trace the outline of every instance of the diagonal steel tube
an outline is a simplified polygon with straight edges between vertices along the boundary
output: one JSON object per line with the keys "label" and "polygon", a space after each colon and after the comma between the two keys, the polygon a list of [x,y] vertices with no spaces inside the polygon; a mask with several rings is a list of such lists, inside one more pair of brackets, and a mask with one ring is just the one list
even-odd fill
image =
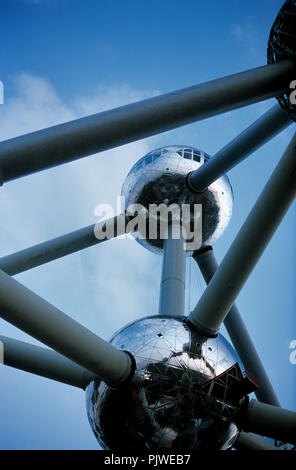
{"label": "diagonal steel tube", "polygon": [[252,270],[256,264],[268,243],[294,199],[296,194],[296,134],[295,134],[284,154],[235,239],[198,303],[189,316],[189,321],[194,325],[204,331],[205,334],[215,334],[223,321]]}
{"label": "diagonal steel tube", "polygon": [[256,401],[257,400],[251,400],[247,408],[245,419],[243,426],[243,431],[249,431],[267,436],[275,439],[294,444],[296,444],[296,412],[295,412]]}
{"label": "diagonal steel tube", "polygon": [[281,108],[280,104],[276,104],[251,125],[225,146],[203,165],[197,170],[190,173],[187,179],[188,187],[194,192],[203,192],[208,186],[265,143],[288,126],[293,122],[287,112]]}
{"label": "diagonal steel tube", "polygon": [[122,384],[131,376],[133,367],[132,359],[128,353],[117,349],[40,297],[0,270],[0,316],[7,321],[40,341],[93,373],[110,385],[115,386]]}
{"label": "diagonal steel tube", "polygon": [[206,118],[279,95],[288,90],[290,82],[295,78],[296,67],[294,61],[286,60],[271,65],[267,65],[152,98],[86,117],[8,140],[0,143],[0,181],[5,182],[48,168],[150,136],[202,119]]}
{"label": "diagonal steel tube", "polygon": [[[250,336],[236,305],[234,303],[224,320],[224,324],[235,348],[244,366],[260,383],[260,388],[255,393],[258,400],[276,406],[280,406],[278,399],[266,373],[262,363]],[[197,263],[207,285],[218,269],[218,264],[215,258],[212,247],[208,246],[194,252],[193,257]]]}
{"label": "diagonal steel tube", "polygon": [[102,242],[107,239],[101,240],[95,236],[95,230],[99,230],[104,229],[104,231],[110,227],[114,226],[114,237],[119,236],[126,233],[129,217],[121,214],[113,218],[97,223],[58,237],[28,248],[19,251],[1,258],[0,259],[0,269],[11,275],[14,275],[49,262],[62,257]]}
{"label": "diagonal steel tube", "polygon": [[80,388],[85,389],[90,382],[96,377],[96,375],[56,352],[54,351],[0,335],[0,340],[4,347],[4,364],[8,366],[28,372],[57,381]]}

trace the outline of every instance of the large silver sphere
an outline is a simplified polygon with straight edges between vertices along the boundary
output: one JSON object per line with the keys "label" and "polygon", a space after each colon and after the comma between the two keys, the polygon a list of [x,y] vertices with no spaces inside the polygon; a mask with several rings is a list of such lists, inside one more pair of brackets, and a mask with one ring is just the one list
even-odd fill
{"label": "large silver sphere", "polygon": [[[272,26],[269,37],[268,44],[267,55],[268,63],[272,63],[287,59],[296,60],[296,0],[286,0],[286,1],[280,10]],[[289,92],[283,94],[278,97],[277,98],[280,104],[289,114],[294,121],[296,121],[296,106],[292,104],[289,98],[291,91],[290,89]]]}
{"label": "large silver sphere", "polygon": [[[210,185],[207,190],[199,194],[192,193],[186,186],[185,179],[189,172],[197,169],[211,157],[203,152],[192,147],[176,146],[170,146],[155,150],[142,157],[132,168],[128,174],[122,188],[122,194],[125,198],[125,210],[131,204],[140,204],[148,209],[150,204],[159,204],[164,203],[168,205],[175,203],[179,205],[186,204],[202,204],[202,244],[213,244],[223,233],[231,218],[233,201],[232,189],[227,176],[221,177]],[[152,240],[139,238],[135,235],[137,241],[142,245],[152,251],[158,253],[162,251],[163,239]]]}
{"label": "large silver sphere", "polygon": [[201,340],[185,321],[184,317],[153,316],[141,319],[129,324],[114,335],[110,342],[119,349],[130,351],[136,360],[136,378],[132,383],[118,389],[112,389],[101,381],[90,383],[87,389],[87,413],[92,428],[99,442],[104,449],[144,450],[165,448],[170,449],[187,449],[206,450],[227,449],[231,447],[238,434],[236,425],[222,417],[210,408],[209,388],[215,378],[239,362],[236,352],[221,334],[215,338]]}

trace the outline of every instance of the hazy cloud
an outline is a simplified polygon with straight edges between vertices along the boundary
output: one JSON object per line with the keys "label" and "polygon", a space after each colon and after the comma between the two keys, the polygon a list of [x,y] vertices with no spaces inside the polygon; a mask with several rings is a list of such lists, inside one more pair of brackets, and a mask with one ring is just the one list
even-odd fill
{"label": "hazy cloud", "polygon": [[257,55],[258,34],[255,29],[251,22],[244,24],[232,24],[230,28],[230,32],[231,36],[237,40],[242,46],[244,51],[251,57],[253,57]]}
{"label": "hazy cloud", "polygon": [[[98,203],[107,202],[115,205],[116,198],[120,193],[123,181],[133,163],[149,150],[147,141],[140,141],[43,172],[9,183],[1,188],[0,223],[0,252],[2,256],[8,253],[95,222],[94,209]],[[155,256],[152,256],[135,242],[130,240],[114,240],[21,275],[22,281],[55,303],[55,299],[72,314],[71,308],[76,294],[79,298],[77,304],[85,305],[89,313],[76,311],[72,315],[84,323],[100,332],[93,310],[103,312],[106,322],[114,332],[114,324],[119,326],[132,319],[143,314],[143,305],[152,305],[149,290],[149,270],[155,261]],[[76,97],[70,105],[66,105],[49,82],[43,78],[21,73],[15,81],[16,93],[0,111],[0,140],[5,139],[89,114],[145,98],[156,92],[133,90],[127,86],[116,88],[98,88],[92,95]],[[60,295],[52,296],[50,286],[55,286]],[[42,283],[37,271],[42,272]],[[75,292],[71,290],[71,285],[76,285]],[[60,280],[66,273],[66,279]]]}

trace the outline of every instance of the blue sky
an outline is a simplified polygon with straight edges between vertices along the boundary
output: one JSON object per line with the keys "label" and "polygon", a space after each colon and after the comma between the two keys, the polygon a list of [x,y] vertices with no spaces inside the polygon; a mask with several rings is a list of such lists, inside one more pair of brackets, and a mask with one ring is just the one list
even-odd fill
{"label": "blue sky", "polygon": [[[1,0],[0,80],[4,83],[5,103],[0,106],[0,140],[4,139],[103,110],[265,64],[268,33],[282,2],[277,0],[238,2],[234,0],[205,2],[195,1],[161,1],[27,0]],[[275,103],[273,99],[197,123],[8,183],[1,188],[0,207],[0,257],[4,255],[95,222],[94,209],[101,202],[115,203],[125,177],[133,163],[148,151],[164,145],[177,144],[195,146],[212,155]],[[157,313],[161,258],[147,251],[132,240],[114,240],[15,276],[18,280],[90,329],[106,339],[127,322],[145,315]],[[295,205],[290,209],[239,296],[237,302],[283,407],[296,410],[296,366],[289,362],[289,342],[296,338],[295,249]],[[87,421],[84,392],[65,385],[2,366],[0,370],[0,420],[0,449],[97,449],[98,445]],[[217,259],[221,261],[293,134],[295,127],[291,126],[230,172],[229,176],[234,192],[234,211],[229,227],[214,247]],[[204,288],[204,283],[194,264],[188,260],[187,277],[190,285],[186,303],[187,313],[196,303]],[[35,340],[1,320],[0,327],[1,334],[38,344]]]}

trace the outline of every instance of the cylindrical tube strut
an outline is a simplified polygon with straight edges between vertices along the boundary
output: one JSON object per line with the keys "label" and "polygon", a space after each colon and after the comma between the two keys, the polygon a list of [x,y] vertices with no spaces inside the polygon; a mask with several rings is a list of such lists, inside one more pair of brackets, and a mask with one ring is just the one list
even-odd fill
{"label": "cylindrical tube strut", "polygon": [[[244,366],[260,383],[260,388],[255,391],[256,397],[261,401],[276,406],[280,406],[279,402],[261,361],[243,320],[238,310],[237,306],[234,303],[224,320],[224,324],[234,346]],[[215,258],[212,247],[208,246],[194,252],[193,257],[198,265],[206,283],[208,284],[218,268],[218,264]]]}
{"label": "cylindrical tube strut", "polygon": [[279,104],[276,104],[246,129],[208,160],[206,165],[203,165],[198,169],[192,172],[188,177],[187,181],[189,188],[195,192],[202,192],[212,183],[261,146],[274,136],[280,132],[293,122],[287,112],[282,109]]}
{"label": "cylindrical tube strut", "polygon": [[112,226],[114,227],[114,237],[126,234],[128,218],[124,213],[117,216],[97,223],[58,237],[28,248],[19,251],[1,258],[0,259],[0,268],[8,274],[14,275],[78,251],[85,248],[98,244],[106,240],[97,238],[95,233],[103,229],[105,231]]}
{"label": "cylindrical tube strut", "polygon": [[159,313],[161,315],[171,315],[175,316],[180,315],[184,315],[185,301],[185,279],[186,257],[186,253],[184,245],[184,240],[182,235],[177,239],[173,239],[173,229],[172,225],[168,225],[168,238],[163,243],[163,255],[162,274],[160,288]]}
{"label": "cylindrical tube strut", "polygon": [[96,376],[96,375],[56,352],[54,351],[0,335],[0,340],[4,347],[4,364],[8,366],[28,372],[57,381],[73,386],[84,389]]}
{"label": "cylindrical tube strut", "polygon": [[296,67],[294,61],[287,60],[264,66],[156,97],[52,127],[8,140],[0,143],[0,182],[6,182],[26,175],[89,155],[172,129],[186,124],[276,96],[288,90],[290,82],[295,78]]}
{"label": "cylindrical tube strut", "polygon": [[117,349],[103,340],[55,307],[22,285],[2,271],[0,271],[0,316],[10,323],[24,331],[50,347],[98,376],[108,384],[116,386],[126,381],[132,373],[132,362],[130,356],[126,353]]}
{"label": "cylindrical tube strut", "polygon": [[249,431],[267,436],[275,439],[294,444],[296,444],[296,412],[291,411],[256,401],[257,400],[251,400],[248,406],[243,427],[244,431]]}
{"label": "cylindrical tube strut", "polygon": [[240,432],[238,437],[234,445],[235,448],[240,451],[243,450],[250,451],[259,450],[280,450],[272,444],[272,443],[260,436],[256,435],[252,433],[248,433],[241,431],[243,432]]}
{"label": "cylindrical tube strut", "polygon": [[235,239],[194,310],[190,314],[189,319],[195,326],[214,333],[218,331],[220,326],[248,277],[295,197],[296,193],[296,134],[295,134],[284,154]]}

